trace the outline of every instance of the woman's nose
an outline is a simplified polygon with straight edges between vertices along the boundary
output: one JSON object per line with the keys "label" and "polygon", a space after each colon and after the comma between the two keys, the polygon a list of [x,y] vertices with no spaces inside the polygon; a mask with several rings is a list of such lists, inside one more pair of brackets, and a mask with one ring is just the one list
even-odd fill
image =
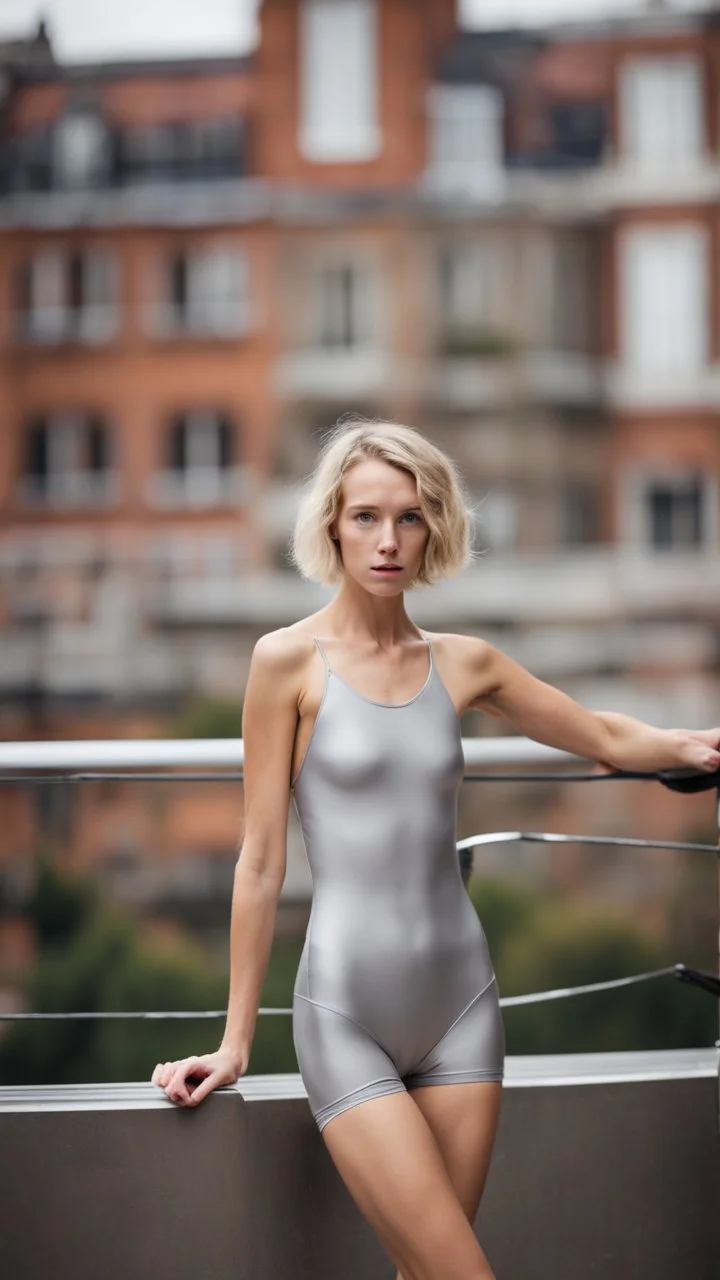
{"label": "woman's nose", "polygon": [[397,533],[393,522],[388,522],[382,526],[379,546],[381,549],[388,550],[396,548],[397,544]]}

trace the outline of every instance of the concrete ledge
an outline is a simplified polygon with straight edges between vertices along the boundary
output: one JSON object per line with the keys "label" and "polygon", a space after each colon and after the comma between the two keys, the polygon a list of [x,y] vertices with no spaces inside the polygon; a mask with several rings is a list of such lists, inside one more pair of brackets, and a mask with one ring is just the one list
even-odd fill
{"label": "concrete ledge", "polygon": [[[395,1269],[350,1199],[314,1126],[299,1075],[246,1077],[235,1087],[215,1092],[197,1110],[177,1108],[148,1082],[0,1088],[0,1228],[2,1271],[7,1280],[98,1280],[339,1280],[394,1280]],[[720,1151],[715,1049],[667,1053],[578,1055],[510,1059],[499,1136],[484,1203],[475,1226],[501,1280],[607,1280],[608,1275],[643,1280],[716,1280],[720,1245]]]}

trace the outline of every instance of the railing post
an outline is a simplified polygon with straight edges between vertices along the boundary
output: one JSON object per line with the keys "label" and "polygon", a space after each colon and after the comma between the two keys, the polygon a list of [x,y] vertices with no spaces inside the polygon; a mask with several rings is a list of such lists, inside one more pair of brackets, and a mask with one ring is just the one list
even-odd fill
{"label": "railing post", "polygon": [[[717,825],[717,977],[720,977],[720,784],[715,791],[716,806],[715,811],[715,818]],[[717,1056],[717,1133],[720,1133],[720,999],[717,1003],[717,1040],[716,1044]]]}

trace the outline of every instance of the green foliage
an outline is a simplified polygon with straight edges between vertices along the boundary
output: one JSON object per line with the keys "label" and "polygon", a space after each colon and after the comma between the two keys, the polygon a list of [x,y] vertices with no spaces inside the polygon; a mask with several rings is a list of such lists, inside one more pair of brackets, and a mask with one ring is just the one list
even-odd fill
{"label": "green foliage", "polygon": [[[648,936],[631,917],[609,910],[559,902],[508,880],[474,877],[470,885],[470,894],[488,938],[501,994],[507,996],[606,981],[668,966],[683,957]],[[504,1010],[508,1052],[514,1054],[580,1052],[686,1047],[713,1043],[716,1011],[710,998],[668,976],[632,987]]]}
{"label": "green foliage", "polygon": [[518,350],[518,342],[515,336],[505,331],[478,325],[474,330],[461,329],[447,331],[441,340],[441,354],[451,357],[474,357],[478,359],[504,359],[515,355]]}
{"label": "green foliage", "polygon": [[240,738],[242,734],[242,705],[240,700],[227,700],[205,695],[198,695],[187,702],[167,727],[168,736],[173,736],[181,739],[220,738]]}
{"label": "green foliage", "polygon": [[[68,875],[40,854],[34,890],[26,910],[37,930],[38,958],[25,990],[26,1008],[37,1011],[223,1010],[227,1005],[228,976],[189,935],[160,945],[145,938],[137,921],[100,900],[90,880]],[[564,902],[535,888],[497,877],[472,877],[469,893],[484,926],[503,996],[607,980],[665,966],[677,960],[698,964],[696,947],[690,945],[694,918],[689,893],[712,868],[695,867],[687,884],[681,879],[675,901],[669,904],[666,940],[651,939],[631,917],[610,910]],[[715,1039],[715,1001],[668,976],[631,988],[504,1010],[508,1053],[578,1052],[708,1045]],[[224,1030],[223,1016],[217,1019],[52,1021],[10,1024],[0,1040],[0,1084],[14,1084],[149,1080],[155,1063],[214,1050]],[[297,1071],[290,1016],[258,1017],[249,1069],[251,1073]],[[268,1007],[290,1008],[303,938],[275,939],[261,1000]],[[677,949],[678,925],[689,947],[682,955]]]}
{"label": "green foliage", "polygon": [[[100,902],[89,880],[80,882],[41,857],[34,891],[27,913],[39,926],[37,963],[26,985],[25,1003],[30,1012],[80,1012],[225,1008],[227,997],[227,976],[214,968],[190,941],[168,947],[160,956],[143,941],[138,925],[127,915]],[[222,1022],[90,1020],[14,1023],[0,1041],[0,1082],[7,1084],[54,1083],[148,1079],[156,1062],[216,1048],[221,1034]],[[57,924],[52,925],[52,912],[58,908]]]}
{"label": "green foliage", "polygon": [[36,858],[34,886],[26,907],[26,915],[34,926],[38,943],[42,947],[62,944],[82,927],[95,908],[95,894],[91,883],[86,879],[60,874],[47,853],[41,847]]}

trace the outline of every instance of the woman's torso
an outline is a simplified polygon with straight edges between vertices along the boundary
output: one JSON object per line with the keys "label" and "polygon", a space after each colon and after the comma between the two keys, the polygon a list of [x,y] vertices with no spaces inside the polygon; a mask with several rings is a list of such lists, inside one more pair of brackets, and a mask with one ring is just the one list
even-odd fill
{"label": "woman's torso", "polygon": [[401,1043],[408,1058],[427,1049],[429,1036],[442,1034],[452,1012],[458,1013],[493,976],[481,925],[463,887],[455,845],[457,797],[464,766],[459,718],[427,645],[428,671],[421,688],[405,702],[390,704],[372,700],[351,687],[328,662],[321,644],[315,641],[326,663],[325,682],[311,735],[293,784],[293,798],[303,834],[313,881],[313,905],[295,993],[334,1009],[364,1025],[382,1044]]}

